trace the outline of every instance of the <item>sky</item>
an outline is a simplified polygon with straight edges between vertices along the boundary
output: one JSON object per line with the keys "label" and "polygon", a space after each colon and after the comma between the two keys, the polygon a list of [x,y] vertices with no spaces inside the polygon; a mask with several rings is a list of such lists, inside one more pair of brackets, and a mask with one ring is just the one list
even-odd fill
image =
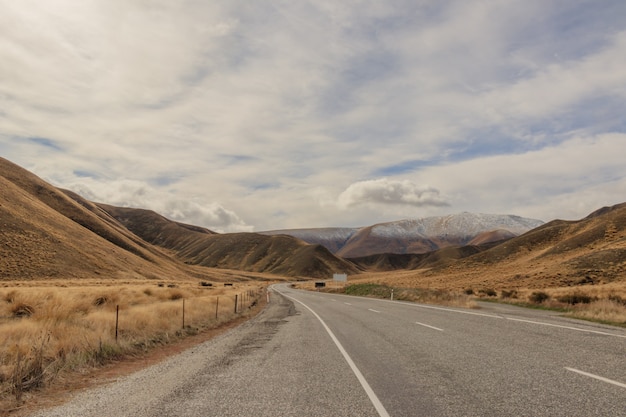
{"label": "sky", "polygon": [[596,209],[626,201],[626,1],[620,0],[161,0],[0,0],[0,155],[59,187],[72,190],[95,202],[154,210],[170,219],[226,233],[321,227],[357,227],[397,220],[467,212],[517,215],[542,220],[583,218]]}

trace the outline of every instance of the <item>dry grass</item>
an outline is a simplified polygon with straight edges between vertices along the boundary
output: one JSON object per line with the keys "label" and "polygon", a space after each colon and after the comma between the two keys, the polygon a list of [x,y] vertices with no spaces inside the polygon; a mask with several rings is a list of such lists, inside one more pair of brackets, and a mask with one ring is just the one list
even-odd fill
{"label": "dry grass", "polygon": [[601,300],[595,301],[587,305],[576,305],[567,315],[571,317],[594,321],[611,324],[619,324],[622,326],[626,327],[626,304],[611,300]]}
{"label": "dry grass", "polygon": [[[168,343],[190,334],[195,334],[204,329],[214,328],[235,318],[234,296],[239,295],[240,312],[256,302],[262,287],[253,283],[239,284],[233,287],[201,287],[197,281],[187,283],[167,284],[145,283],[120,285],[112,283],[89,286],[34,286],[23,283],[0,289],[0,357],[0,410],[17,406],[22,400],[22,393],[48,384],[58,376],[96,366],[119,357],[144,351],[152,346]],[[119,307],[118,337],[116,341],[116,312]],[[184,306],[184,328],[183,323],[183,302]]]}
{"label": "dry grass", "polygon": [[[395,299],[468,308],[479,308],[475,300],[489,300],[562,311],[568,316],[608,324],[626,327],[626,282],[620,281],[599,285],[585,285],[562,287],[535,287],[527,288],[500,284],[486,273],[482,280],[469,280],[456,282],[454,287],[448,281],[440,285],[428,276],[420,276],[420,271],[400,272],[370,273],[351,278],[347,285],[327,282],[328,287],[323,291],[352,293],[356,295],[390,298],[392,288]],[[297,283],[298,288],[314,290],[314,282]],[[412,281],[405,279],[409,275],[413,277]]]}
{"label": "dry grass", "polygon": [[[357,283],[344,285],[340,284],[330,283],[328,287],[324,288],[324,292],[329,292],[344,293],[350,295],[389,299],[399,300],[466,308],[478,308],[477,303],[468,295],[462,292],[420,288],[403,288],[374,283]],[[309,290],[315,289],[313,282],[297,284],[297,287]]]}

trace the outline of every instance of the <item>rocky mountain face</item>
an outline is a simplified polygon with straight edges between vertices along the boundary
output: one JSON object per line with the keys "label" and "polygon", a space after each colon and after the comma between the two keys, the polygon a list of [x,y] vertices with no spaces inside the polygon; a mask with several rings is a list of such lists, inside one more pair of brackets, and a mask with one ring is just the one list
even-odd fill
{"label": "rocky mountain face", "polygon": [[543,224],[541,220],[530,219],[512,215],[479,214],[463,212],[459,214],[397,221],[360,228],[331,228],[284,230],[261,232],[262,234],[275,235],[279,234],[290,235],[309,243],[321,244],[337,255],[346,258],[362,257],[382,253],[405,254],[416,254],[425,253],[452,246],[462,246],[474,244],[484,244],[507,239],[520,235]]}

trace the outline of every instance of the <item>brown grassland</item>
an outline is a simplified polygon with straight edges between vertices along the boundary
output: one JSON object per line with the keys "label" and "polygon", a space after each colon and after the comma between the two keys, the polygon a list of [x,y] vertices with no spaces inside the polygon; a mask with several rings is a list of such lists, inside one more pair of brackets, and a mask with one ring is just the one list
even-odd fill
{"label": "brown grassland", "polygon": [[551,309],[561,311],[566,316],[626,327],[626,281],[618,281],[595,285],[576,285],[572,286],[542,285],[531,283],[524,285],[514,285],[490,275],[489,270],[483,270],[481,275],[476,277],[466,273],[463,277],[453,276],[430,275],[429,271],[399,271],[383,273],[364,273],[350,280],[351,286],[365,283],[380,285],[395,289],[394,298],[429,303],[468,308],[478,308],[476,301],[494,301],[519,305],[529,307]]}
{"label": "brown grassland", "polygon": [[[347,284],[326,281],[327,285],[322,291],[342,293],[380,298],[390,298],[393,289],[393,299],[399,300],[475,309],[480,308],[477,301],[486,301],[508,303],[527,307],[557,310],[570,317],[619,326],[626,327],[626,282],[622,281],[608,283],[600,285],[580,285],[571,287],[530,285],[526,286],[512,286],[506,283],[499,283],[497,279],[489,276],[489,272],[484,269],[480,279],[472,279],[471,275],[465,275],[463,279],[429,274],[430,271],[398,271],[379,273],[365,273],[352,277]],[[297,283],[297,289],[315,290],[315,281]]]}
{"label": "brown grassland", "polygon": [[[243,315],[248,315],[251,307],[261,302],[266,284],[252,281],[225,287],[222,283],[201,283],[197,280],[169,282],[139,281],[59,281],[50,282],[4,282],[0,288],[0,369],[0,411],[18,410],[43,389],[61,381],[108,363],[144,354],[153,348],[176,342],[188,336],[221,326]],[[235,295],[238,301],[237,313],[235,313]],[[119,327],[116,341],[116,320]]]}

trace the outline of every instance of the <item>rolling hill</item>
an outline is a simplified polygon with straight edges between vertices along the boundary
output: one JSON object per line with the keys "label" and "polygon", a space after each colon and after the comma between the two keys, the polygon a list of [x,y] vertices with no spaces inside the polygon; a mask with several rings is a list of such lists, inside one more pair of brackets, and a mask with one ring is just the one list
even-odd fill
{"label": "rolling hill", "polygon": [[207,229],[171,221],[149,210],[121,208],[91,202],[72,192],[54,187],[33,174],[5,159],[0,159],[0,279],[40,279],[125,278],[172,279],[191,276],[214,279],[224,274],[214,268],[269,273],[298,277],[329,277],[334,272],[356,273],[356,269],[353,265],[333,255],[321,246],[309,245],[292,237],[272,237],[253,234],[219,235]]}
{"label": "rolling hill", "polygon": [[181,266],[157,248],[147,244],[88,202],[80,204],[58,189],[48,184],[31,173],[4,159],[0,159],[0,278],[7,279],[88,278],[125,278],[142,277],[155,278],[167,275],[182,274]]}
{"label": "rolling hill", "polygon": [[356,273],[357,269],[350,263],[333,255],[321,245],[310,245],[293,237],[284,235],[270,236],[252,233],[218,234],[202,228],[170,221],[152,211],[128,208],[121,208],[100,204],[99,206],[138,236],[150,243],[168,250],[185,263],[208,267],[270,273],[289,276],[320,277],[331,277],[334,272]]}
{"label": "rolling hill", "polygon": [[504,288],[529,288],[568,287],[586,285],[617,285],[621,288],[626,281],[626,203],[605,207],[578,221],[553,220],[522,235],[505,241],[492,247],[455,260],[428,264],[428,270],[421,271],[418,279],[416,273],[403,273],[395,277],[407,285],[420,281],[422,285],[434,285],[445,288],[460,288],[464,286],[490,286]]}

